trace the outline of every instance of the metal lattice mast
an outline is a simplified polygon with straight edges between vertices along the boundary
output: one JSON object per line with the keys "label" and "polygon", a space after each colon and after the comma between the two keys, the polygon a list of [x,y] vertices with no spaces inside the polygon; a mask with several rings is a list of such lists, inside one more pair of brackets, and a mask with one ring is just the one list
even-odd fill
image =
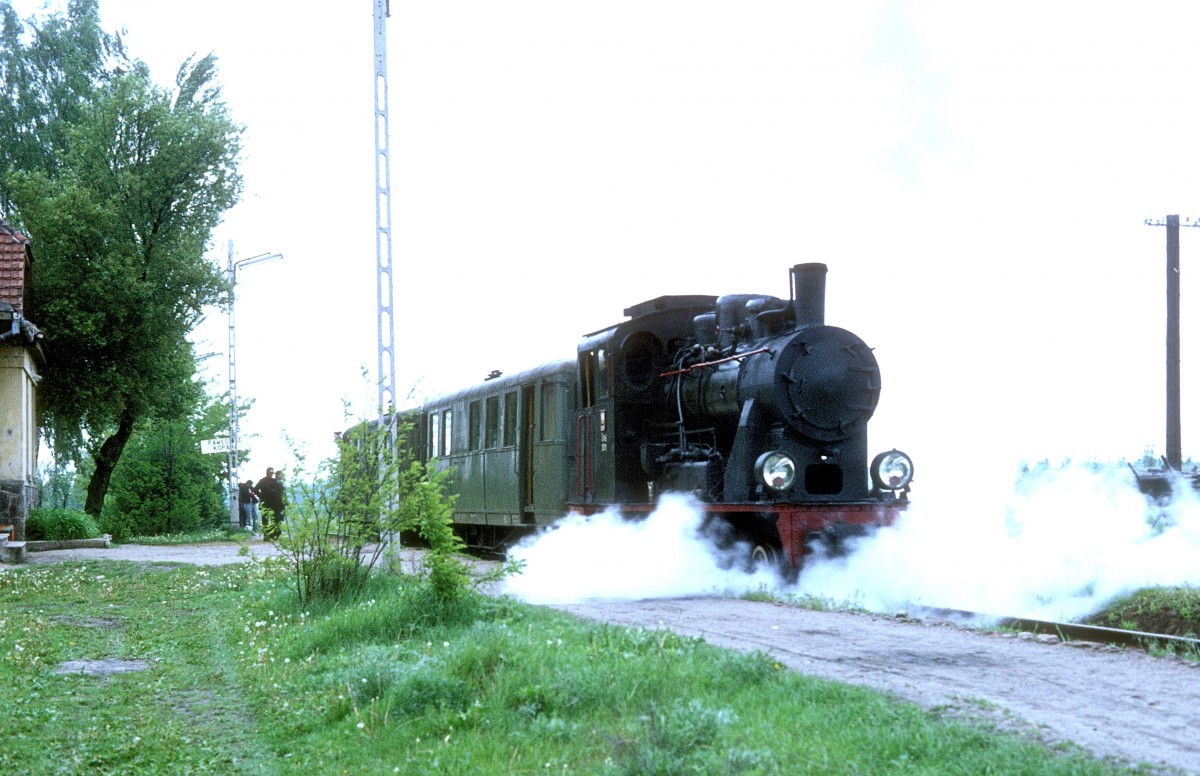
{"label": "metal lattice mast", "polygon": [[375,146],[377,289],[378,399],[380,412],[388,413],[396,407],[395,382],[392,252],[390,181],[386,43],[386,18],[390,16],[390,0],[374,0],[374,56]]}

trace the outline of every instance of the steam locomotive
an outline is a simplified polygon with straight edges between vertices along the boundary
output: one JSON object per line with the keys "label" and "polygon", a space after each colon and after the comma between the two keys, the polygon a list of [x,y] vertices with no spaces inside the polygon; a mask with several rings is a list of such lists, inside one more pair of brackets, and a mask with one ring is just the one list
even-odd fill
{"label": "steam locomotive", "polygon": [[575,359],[545,364],[518,374],[493,373],[482,383],[430,401],[404,414],[411,420],[410,442],[422,459],[453,470],[456,530],[470,547],[498,550],[570,513],[592,514],[615,506],[631,517],[651,512],[659,495],[675,491],[694,495],[710,522],[747,548],[750,563],[769,563],[794,574],[814,541],[837,543],[872,526],[889,525],[906,506],[914,466],[908,455],[893,449],[868,458],[867,426],[880,398],[880,371],[872,351],[853,333],[824,323],[826,265],[804,263],[791,268],[791,299],[761,295],[663,296],[625,309],[627,320],[583,336]]}

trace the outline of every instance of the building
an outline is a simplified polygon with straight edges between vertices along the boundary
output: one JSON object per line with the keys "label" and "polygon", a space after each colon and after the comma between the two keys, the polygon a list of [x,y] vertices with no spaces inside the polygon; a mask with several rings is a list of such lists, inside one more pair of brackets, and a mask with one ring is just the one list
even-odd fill
{"label": "building", "polygon": [[25,316],[33,262],[33,255],[29,239],[14,229],[0,216],[0,526],[13,526],[12,540],[24,540],[24,528],[29,509],[38,504],[36,469],[39,438],[37,420],[37,387],[46,364],[42,333]]}

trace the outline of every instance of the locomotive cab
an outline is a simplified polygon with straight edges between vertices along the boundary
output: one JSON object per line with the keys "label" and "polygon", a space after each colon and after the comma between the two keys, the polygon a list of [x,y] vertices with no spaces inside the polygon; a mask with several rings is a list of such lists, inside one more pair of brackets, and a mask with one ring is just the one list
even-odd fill
{"label": "locomotive cab", "polygon": [[632,320],[585,335],[578,348],[579,395],[577,425],[578,450],[575,495],[582,504],[649,505],[662,490],[646,475],[640,462],[640,446],[672,424],[663,411],[663,382],[661,374],[669,365],[671,352],[690,339],[693,317],[713,308],[716,296],[665,296],[636,305],[624,311]]}

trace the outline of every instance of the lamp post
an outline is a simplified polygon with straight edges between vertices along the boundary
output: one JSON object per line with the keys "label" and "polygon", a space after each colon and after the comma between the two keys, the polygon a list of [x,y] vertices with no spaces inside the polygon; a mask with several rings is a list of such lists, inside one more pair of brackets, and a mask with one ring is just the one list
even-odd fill
{"label": "lamp post", "polygon": [[236,379],[236,347],[235,326],[236,274],[238,269],[283,258],[283,254],[278,253],[258,255],[235,261],[233,257],[233,243],[230,239],[228,247],[227,279],[230,285],[231,293],[228,309],[229,338],[228,342],[229,412],[229,445],[227,453],[230,501],[230,519],[231,527],[236,528],[239,524],[238,483],[239,449]]}

